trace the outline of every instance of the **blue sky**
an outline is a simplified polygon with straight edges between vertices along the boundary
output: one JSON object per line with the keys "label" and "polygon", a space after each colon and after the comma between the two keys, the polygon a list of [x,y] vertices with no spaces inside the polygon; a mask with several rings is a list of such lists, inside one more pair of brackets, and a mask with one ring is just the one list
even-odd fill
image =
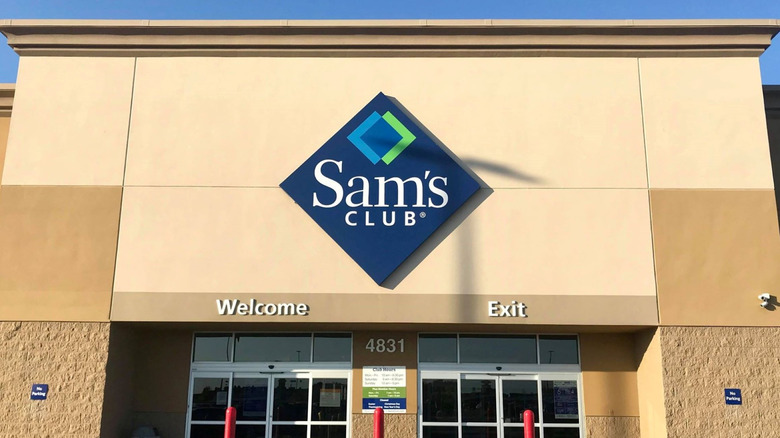
{"label": "blue sky", "polygon": [[[518,19],[684,19],[707,18],[780,18],[780,0],[656,0],[634,1],[602,0],[407,0],[382,1],[360,0],[170,0],[164,1],[142,0],[0,0],[0,18],[147,19],[421,19],[511,18]],[[773,45],[760,59],[763,84],[780,84],[780,35]],[[3,40],[0,50],[0,82],[15,82],[18,58]]]}

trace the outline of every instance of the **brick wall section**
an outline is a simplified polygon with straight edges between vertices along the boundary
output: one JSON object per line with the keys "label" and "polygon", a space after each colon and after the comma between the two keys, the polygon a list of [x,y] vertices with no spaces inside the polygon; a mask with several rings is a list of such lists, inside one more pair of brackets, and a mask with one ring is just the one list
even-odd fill
{"label": "brick wall section", "polygon": [[[780,400],[780,327],[661,327],[661,343],[668,438],[701,438],[720,437],[763,438],[780,437],[776,413]],[[742,390],[743,406],[725,405],[724,388],[738,388]]]}
{"label": "brick wall section", "polygon": [[640,438],[640,428],[639,417],[618,417],[596,416],[587,416],[585,422],[587,438]]}
{"label": "brick wall section", "polygon": [[[17,322],[0,322],[0,437],[77,437],[82,438],[99,437],[105,382],[105,369],[108,356],[109,323]],[[47,400],[40,401],[30,400],[31,387],[34,383],[50,385]]]}
{"label": "brick wall section", "polygon": [[[417,414],[385,414],[385,437],[392,438],[417,438]],[[352,423],[351,438],[369,438],[373,437],[373,414],[352,414]]]}

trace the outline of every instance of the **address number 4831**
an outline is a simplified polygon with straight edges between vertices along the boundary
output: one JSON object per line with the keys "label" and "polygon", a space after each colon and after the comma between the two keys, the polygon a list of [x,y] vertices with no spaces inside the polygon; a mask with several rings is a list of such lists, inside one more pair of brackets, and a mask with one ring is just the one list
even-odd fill
{"label": "address number 4831", "polygon": [[397,351],[403,353],[404,351],[404,338],[397,339],[370,338],[366,344],[365,349],[371,352],[384,353],[393,353]]}

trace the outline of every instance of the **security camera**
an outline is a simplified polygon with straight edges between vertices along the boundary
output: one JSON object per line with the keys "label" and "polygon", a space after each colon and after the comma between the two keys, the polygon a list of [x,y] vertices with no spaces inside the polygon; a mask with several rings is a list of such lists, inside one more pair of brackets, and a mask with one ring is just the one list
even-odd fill
{"label": "security camera", "polygon": [[273,365],[268,365],[269,369],[273,369],[276,367]]}
{"label": "security camera", "polygon": [[758,298],[763,302],[759,303],[762,308],[766,308],[769,304],[770,303],[771,295],[768,293],[763,293],[758,296]]}

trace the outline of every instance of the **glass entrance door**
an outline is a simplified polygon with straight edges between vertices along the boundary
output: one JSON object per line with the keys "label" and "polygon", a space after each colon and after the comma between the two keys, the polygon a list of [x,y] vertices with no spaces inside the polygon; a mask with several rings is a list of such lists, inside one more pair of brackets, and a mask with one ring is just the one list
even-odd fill
{"label": "glass entrance door", "polygon": [[579,438],[580,425],[577,376],[557,374],[553,376],[535,374],[521,374],[425,372],[422,377],[421,398],[422,420],[421,430],[423,438],[523,438],[524,428],[530,426],[523,423],[523,413],[527,410],[534,412],[536,436],[542,438]]}
{"label": "glass entrance door", "polygon": [[538,381],[535,376],[506,376],[471,374],[465,374],[460,379],[461,431],[461,438],[523,438],[523,414],[526,409],[531,409],[537,416],[539,410]]}
{"label": "glass entrance door", "polygon": [[192,380],[189,431],[189,438],[219,438],[223,437],[225,409],[230,406],[236,408],[236,438],[347,438],[348,378],[345,372],[330,371],[314,373],[300,372],[270,373],[246,372],[194,372]]}

